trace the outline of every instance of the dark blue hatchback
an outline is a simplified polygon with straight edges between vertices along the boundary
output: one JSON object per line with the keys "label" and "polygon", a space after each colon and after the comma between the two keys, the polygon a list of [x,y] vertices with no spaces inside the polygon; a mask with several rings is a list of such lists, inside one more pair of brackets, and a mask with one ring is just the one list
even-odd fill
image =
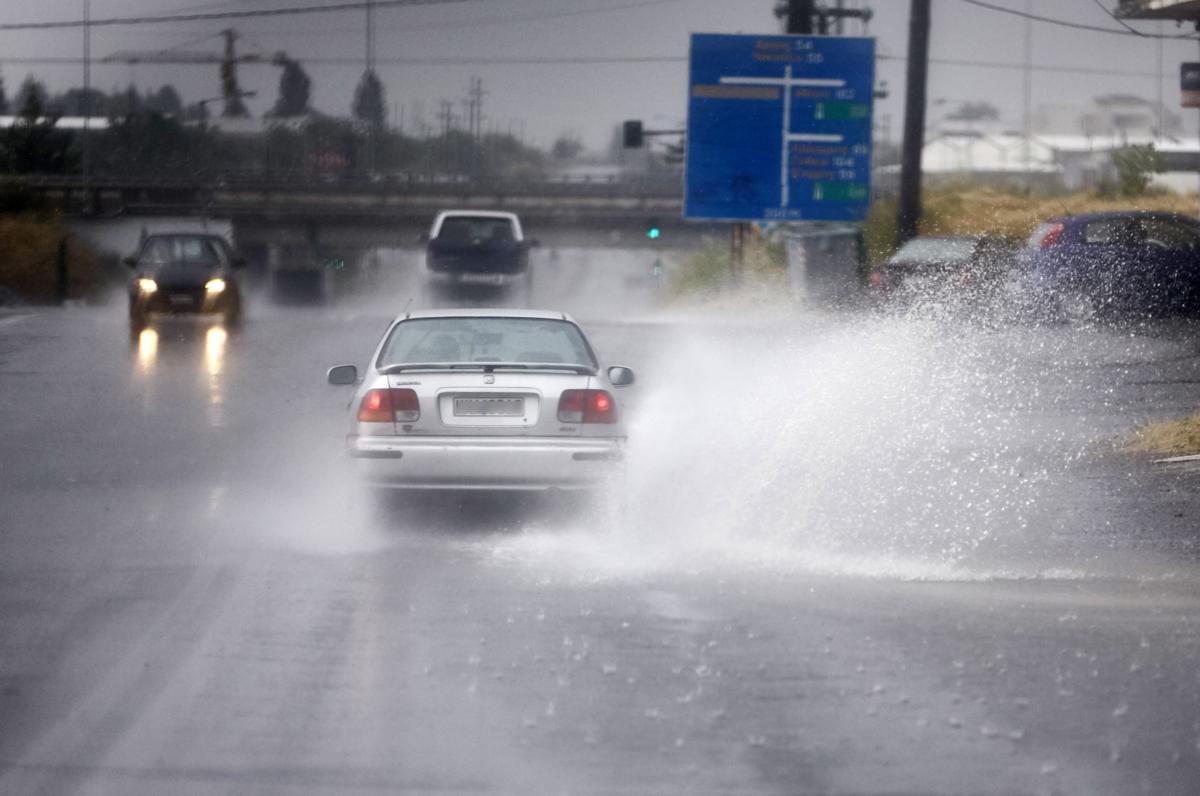
{"label": "dark blue hatchback", "polygon": [[1025,259],[1035,298],[1053,312],[1069,315],[1090,315],[1112,313],[1160,314],[1193,313],[1200,309],[1200,221],[1178,214],[1133,211],[1087,214],[1054,218],[1041,225],[1026,242]]}

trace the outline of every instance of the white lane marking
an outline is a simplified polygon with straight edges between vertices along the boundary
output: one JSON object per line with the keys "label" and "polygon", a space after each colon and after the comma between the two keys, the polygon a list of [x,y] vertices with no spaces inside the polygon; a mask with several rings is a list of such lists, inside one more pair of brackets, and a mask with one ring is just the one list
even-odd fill
{"label": "white lane marking", "polygon": [[19,314],[8,316],[0,316],[0,326],[8,325],[16,323],[32,317],[32,313],[28,313],[26,314]]}
{"label": "white lane marking", "polygon": [[217,485],[213,487],[210,497],[208,509],[208,517],[211,519],[215,518],[220,512],[223,505],[226,489],[225,485]]}

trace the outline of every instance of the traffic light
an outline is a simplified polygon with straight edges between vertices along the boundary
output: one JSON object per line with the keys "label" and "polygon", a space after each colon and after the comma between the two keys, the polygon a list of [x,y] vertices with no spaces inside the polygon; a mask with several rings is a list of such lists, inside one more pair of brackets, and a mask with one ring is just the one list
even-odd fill
{"label": "traffic light", "polygon": [[661,228],[657,219],[653,219],[648,222],[646,230],[646,237],[651,240],[657,240],[661,235]]}
{"label": "traffic light", "polygon": [[623,146],[626,148],[641,148],[643,145],[643,126],[641,120],[626,120],[623,125]]}

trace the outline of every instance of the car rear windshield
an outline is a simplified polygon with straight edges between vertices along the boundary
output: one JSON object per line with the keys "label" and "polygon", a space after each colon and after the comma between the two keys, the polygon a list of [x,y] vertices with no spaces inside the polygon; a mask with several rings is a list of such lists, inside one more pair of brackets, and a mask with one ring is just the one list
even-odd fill
{"label": "car rear windshield", "polygon": [[1169,249],[1183,249],[1197,244],[1197,231],[1194,224],[1184,219],[1156,216],[1139,217],[1116,217],[1088,223],[1084,228],[1083,236],[1086,243],[1105,245],[1124,245],[1128,246],[1150,244]]}
{"label": "car rear windshield", "polygon": [[977,244],[977,240],[972,238],[914,238],[901,247],[891,259],[896,262],[936,262],[945,263],[964,262],[970,259]]}
{"label": "car rear windshield", "polygon": [[510,242],[516,239],[511,219],[499,217],[478,217],[462,216],[460,217],[447,217],[442,221],[437,238],[442,241],[457,242],[485,241],[496,242]]}
{"label": "car rear windshield", "polygon": [[562,320],[523,318],[456,317],[452,318],[422,318],[403,321],[393,327],[381,351],[377,364],[380,369],[394,365],[423,363],[440,364],[488,363],[558,364],[579,365],[594,369],[597,364],[578,326]]}
{"label": "car rear windshield", "polygon": [[139,256],[139,264],[143,266],[158,267],[170,265],[192,267],[203,269],[212,269],[225,263],[224,251],[213,238],[199,237],[171,236],[150,238],[145,243]]}

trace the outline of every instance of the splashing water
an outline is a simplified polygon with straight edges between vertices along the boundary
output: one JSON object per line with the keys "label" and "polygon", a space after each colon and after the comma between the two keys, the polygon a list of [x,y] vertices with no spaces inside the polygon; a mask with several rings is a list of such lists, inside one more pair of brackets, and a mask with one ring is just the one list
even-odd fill
{"label": "splashing water", "polygon": [[[1088,407],[1109,407],[1115,399],[1093,383],[1095,367],[1129,355],[1137,345],[1115,333],[1109,336],[1026,328],[992,330],[908,315],[825,325],[777,326],[738,331],[688,329],[650,366],[630,432],[628,520],[615,531],[536,529],[495,543],[500,558],[545,563],[587,576],[632,576],[665,571],[691,572],[734,567],[905,579],[1077,578],[1095,573],[1094,561],[1054,538],[1054,508],[1071,489],[1061,475],[1111,433]],[[1086,516],[1072,521],[1096,524],[1099,518]]]}

